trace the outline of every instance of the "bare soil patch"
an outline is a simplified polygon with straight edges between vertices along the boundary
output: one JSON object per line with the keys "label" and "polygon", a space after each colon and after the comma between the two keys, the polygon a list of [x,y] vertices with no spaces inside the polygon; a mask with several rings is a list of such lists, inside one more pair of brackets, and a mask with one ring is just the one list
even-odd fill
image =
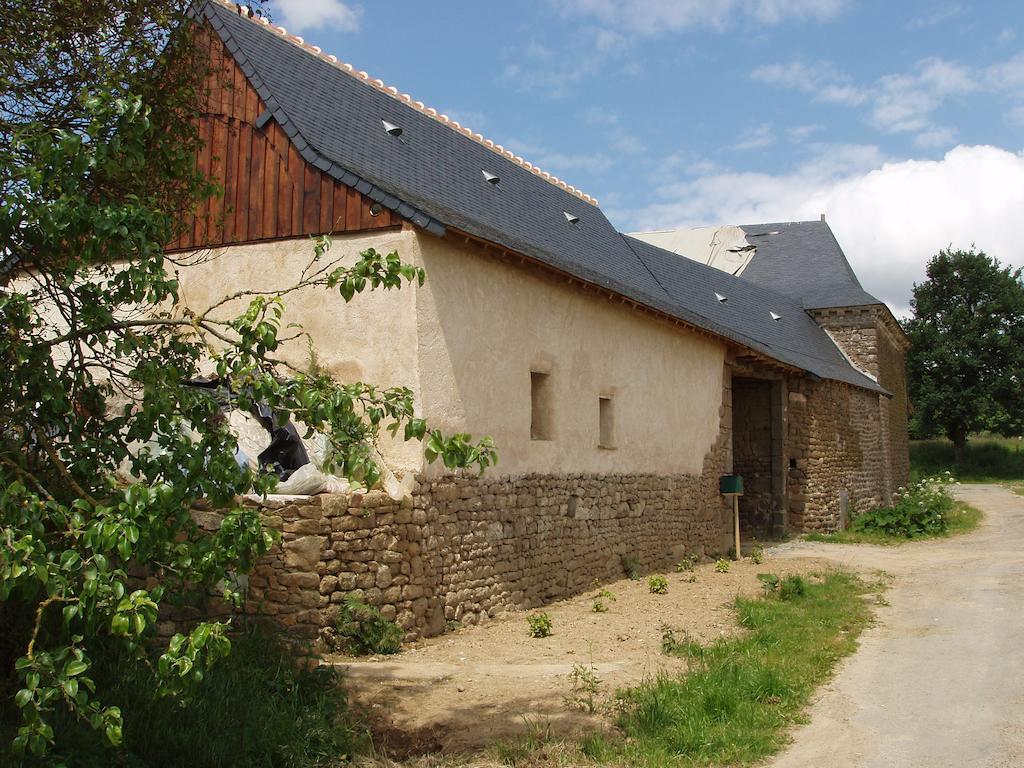
{"label": "bare soil patch", "polygon": [[[607,715],[591,714],[566,704],[573,688],[569,675],[574,665],[592,666],[601,682],[599,698],[609,701],[617,689],[634,685],[659,674],[685,671],[685,661],[661,654],[662,627],[671,626],[678,638],[686,634],[703,644],[738,631],[733,606],[736,595],[753,596],[762,590],[756,574],[770,572],[781,576],[827,570],[830,562],[819,558],[770,559],[757,566],[748,559],[732,563],[728,573],[716,573],[713,563],[700,564],[691,573],[668,573],[668,594],[658,595],[649,592],[646,576],[638,580],[624,579],[542,608],[552,619],[553,634],[537,640],[529,635],[525,611],[509,611],[484,623],[415,643],[398,655],[357,659],[332,655],[324,660],[343,671],[352,698],[370,711],[383,747],[396,758],[435,752],[467,752],[541,728],[559,735],[609,728]],[[600,588],[611,590],[616,600],[603,600],[609,611],[596,614],[591,608]]]}

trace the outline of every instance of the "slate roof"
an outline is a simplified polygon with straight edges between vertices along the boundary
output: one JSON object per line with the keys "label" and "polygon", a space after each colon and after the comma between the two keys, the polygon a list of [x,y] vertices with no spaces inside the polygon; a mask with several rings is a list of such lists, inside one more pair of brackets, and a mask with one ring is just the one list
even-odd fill
{"label": "slate roof", "polygon": [[[257,21],[249,20],[215,0],[210,0],[201,8],[279,123],[308,162],[438,236],[453,227],[535,259],[561,271],[824,378],[834,379],[883,392],[873,380],[854,369],[824,331],[806,314],[797,300],[620,234],[598,208],[440,122],[333,65]],[[382,119],[403,128],[401,137],[391,136],[383,129]],[[498,186],[486,182],[483,170],[500,176]],[[727,297],[725,304],[715,300],[715,291]],[[580,219],[574,224],[567,222],[566,212]],[[775,312],[783,318],[774,322],[768,313]]]}
{"label": "slate roof", "polygon": [[833,233],[825,221],[740,225],[748,242],[757,246],[755,254],[741,274],[742,278],[792,297],[809,309],[846,306],[879,305],[883,303],[863,289]]}

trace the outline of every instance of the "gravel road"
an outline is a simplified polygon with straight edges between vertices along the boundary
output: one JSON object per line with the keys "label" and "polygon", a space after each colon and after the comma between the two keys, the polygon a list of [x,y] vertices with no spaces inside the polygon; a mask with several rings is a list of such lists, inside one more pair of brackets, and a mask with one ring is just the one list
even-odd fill
{"label": "gravel road", "polygon": [[886,596],[890,606],[879,608],[877,625],[863,634],[860,650],[842,665],[836,677],[816,697],[809,724],[795,732],[792,747],[768,764],[773,768],[945,768],[1017,768],[1024,765],[1024,498],[998,485],[969,485],[958,488],[959,497],[986,512],[980,528],[969,535],[896,547],[852,546],[797,541],[772,550],[772,558],[825,557],[856,569],[883,569],[895,578]]}

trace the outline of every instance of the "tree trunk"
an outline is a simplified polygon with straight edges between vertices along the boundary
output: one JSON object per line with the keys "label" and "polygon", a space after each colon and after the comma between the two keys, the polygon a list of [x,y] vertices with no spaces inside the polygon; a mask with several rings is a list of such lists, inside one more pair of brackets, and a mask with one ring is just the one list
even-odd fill
{"label": "tree trunk", "polygon": [[953,431],[950,437],[953,443],[954,453],[954,462],[957,467],[962,466],[965,459],[967,440],[967,433],[966,429],[958,429]]}

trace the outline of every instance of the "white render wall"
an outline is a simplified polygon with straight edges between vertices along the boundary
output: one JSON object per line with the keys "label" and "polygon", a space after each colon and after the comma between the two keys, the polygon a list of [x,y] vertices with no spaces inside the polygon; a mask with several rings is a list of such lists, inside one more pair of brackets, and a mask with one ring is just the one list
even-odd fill
{"label": "white render wall", "polygon": [[[348,304],[324,289],[286,296],[286,322],[300,322],[313,337],[320,364],[341,381],[361,380],[387,386],[406,385],[416,392],[419,412],[438,428],[493,437],[500,455],[496,475],[531,473],[625,473],[698,474],[719,433],[725,344],[640,314],[624,305],[478,253],[444,238],[409,230],[336,237],[331,255],[352,254],[371,246],[382,252],[397,250],[403,259],[423,266],[428,274],[425,287],[363,293]],[[309,239],[232,246],[211,252],[216,258],[181,272],[182,296],[196,311],[238,288],[292,285],[312,249]],[[553,440],[530,439],[530,370],[549,373],[552,390]],[[420,444],[383,440],[381,446],[389,466],[400,474],[424,470]],[[615,425],[615,449],[599,447],[599,399],[611,396]],[[294,342],[281,354],[296,366],[308,362],[306,342]],[[244,304],[235,302],[222,316],[240,313]]]}

